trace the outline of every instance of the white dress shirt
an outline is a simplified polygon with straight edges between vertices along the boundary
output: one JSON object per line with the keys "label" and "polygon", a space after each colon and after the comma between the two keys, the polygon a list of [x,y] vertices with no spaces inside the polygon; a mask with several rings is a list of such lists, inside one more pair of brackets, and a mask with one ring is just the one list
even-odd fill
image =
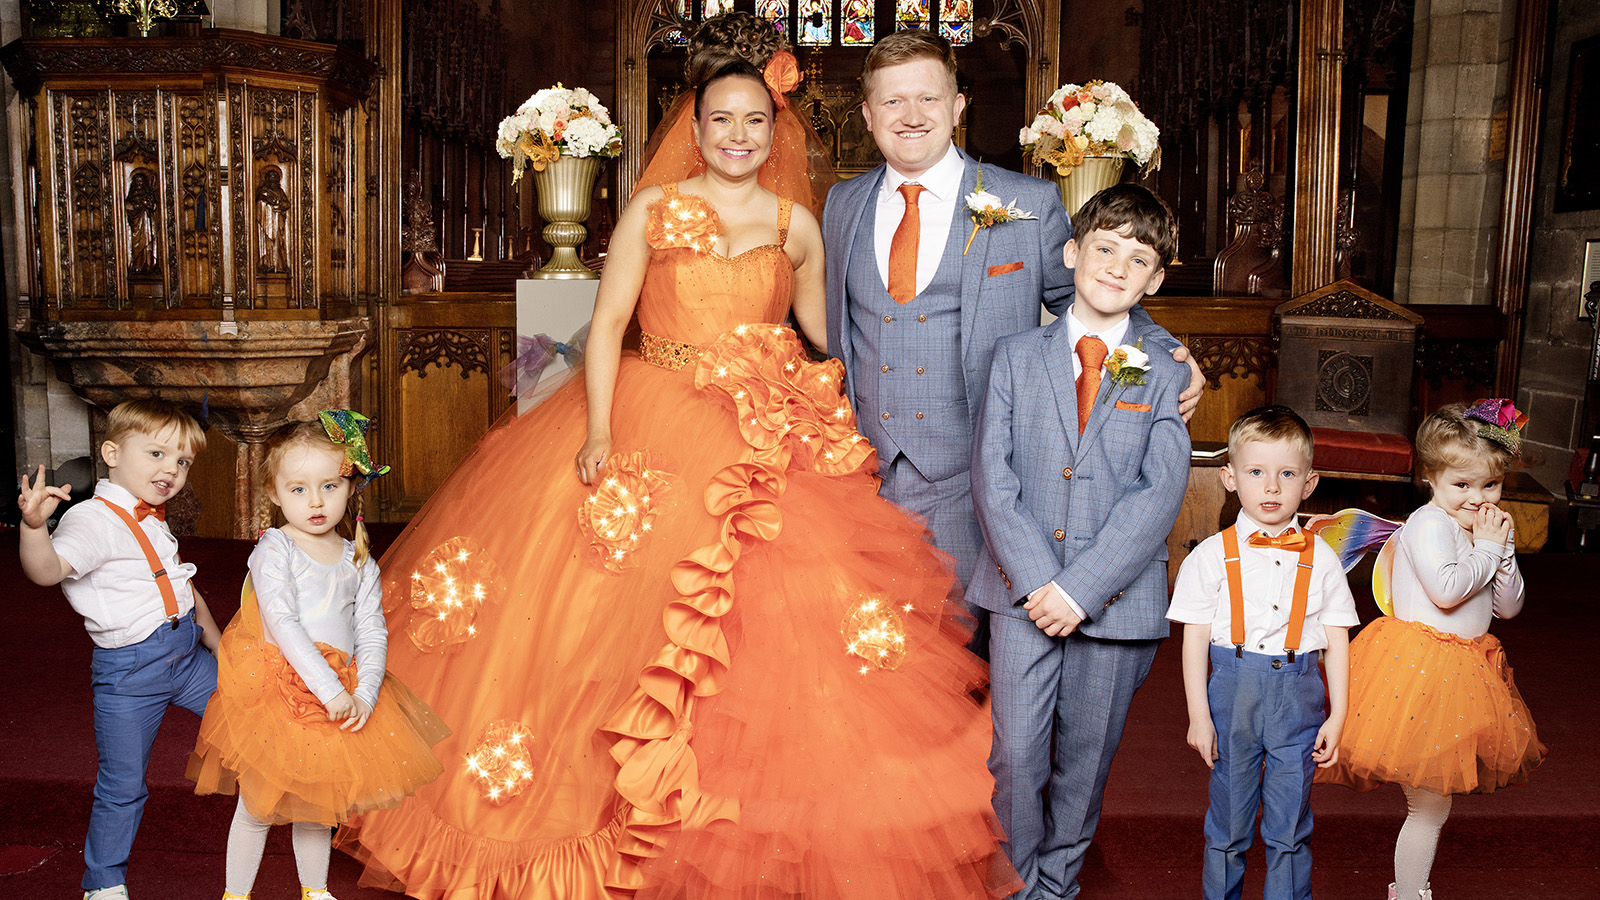
{"label": "white dress shirt", "polygon": [[1129,328],[1129,316],[1125,313],[1119,322],[1101,331],[1095,332],[1091,331],[1076,317],[1074,304],[1067,312],[1067,326],[1069,343],[1067,348],[1072,357],[1074,379],[1081,375],[1082,365],[1076,353],[1077,342],[1084,336],[1091,335],[1098,337],[1104,342],[1108,357],[1110,352],[1123,344]]}
{"label": "white dress shirt", "polygon": [[[952,143],[941,160],[913,182],[926,188],[918,197],[920,231],[916,275],[916,289],[919,294],[930,284],[939,266],[951,229],[952,219],[961,200],[960,191],[966,165]],[[875,255],[880,275],[887,285],[889,256],[893,237],[905,213],[905,201],[898,188],[908,180],[891,166],[886,166],[886,172],[878,193],[875,217]]]}
{"label": "white dress shirt", "polygon": [[[1249,546],[1248,537],[1265,530],[1241,511],[1233,527],[1239,539],[1246,651],[1276,655],[1285,649],[1299,553],[1288,550]],[[1232,612],[1226,574],[1222,532],[1200,543],[1181,565],[1167,619],[1184,624],[1210,624],[1212,645],[1231,646]],[[1298,654],[1327,648],[1325,627],[1353,627],[1359,624],[1352,593],[1337,554],[1321,538],[1313,537],[1315,553]],[[1296,529],[1292,525],[1279,530],[1278,534]]]}
{"label": "white dress shirt", "polygon": [[[113,649],[139,643],[168,621],[164,602],[142,548],[123,520],[96,498],[73,505],[63,516],[51,539],[54,551],[72,567],[73,573],[61,582],[62,589],[73,609],[84,618],[86,629],[97,647]],[[166,570],[176,598],[179,615],[185,617],[194,606],[190,583],[197,566],[178,562],[177,541],[163,521],[151,515],[138,522]],[[94,496],[112,502],[132,515],[138,499],[126,489],[103,478],[97,483]]]}

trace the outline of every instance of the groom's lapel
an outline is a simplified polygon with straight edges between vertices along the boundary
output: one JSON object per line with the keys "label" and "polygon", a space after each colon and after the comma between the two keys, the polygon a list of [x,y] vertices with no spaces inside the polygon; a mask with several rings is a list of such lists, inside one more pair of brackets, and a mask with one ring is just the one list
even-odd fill
{"label": "groom's lapel", "polygon": [[[954,220],[950,239],[959,241],[965,254],[960,257],[962,278],[961,302],[963,357],[971,335],[975,334],[980,295],[987,272],[986,261],[991,229],[979,229],[973,235],[971,215],[965,200],[966,196],[975,191],[979,164],[963,154],[965,165],[960,191],[955,200]],[[970,236],[971,244],[966,243]]]}
{"label": "groom's lapel", "polygon": [[857,235],[863,233],[863,228],[868,226],[868,213],[872,208],[886,173],[886,165],[882,165],[860,177],[866,189],[858,191],[852,199],[852,206],[846,209],[842,218],[844,224],[843,247],[839,257],[844,275],[839,288],[844,301],[840,305],[839,321],[834,337],[840,350],[838,356],[845,365],[847,373],[854,370],[853,349],[850,344],[851,325],[850,320],[849,275]]}

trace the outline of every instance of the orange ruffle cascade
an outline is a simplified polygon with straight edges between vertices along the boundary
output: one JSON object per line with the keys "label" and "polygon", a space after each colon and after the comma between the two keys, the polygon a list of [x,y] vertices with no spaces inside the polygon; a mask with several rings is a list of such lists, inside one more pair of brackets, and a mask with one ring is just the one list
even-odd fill
{"label": "orange ruffle cascade", "polygon": [[637,891],[649,885],[642,864],[663,854],[669,840],[684,829],[704,828],[719,820],[738,822],[738,800],[701,793],[698,761],[690,745],[695,699],[718,694],[730,663],[729,646],[719,622],[732,608],[736,591],[732,572],[742,552],[741,540],[772,541],[780,534],[784,520],[779,506],[792,465],[839,476],[875,464],[875,450],[856,433],[854,414],[838,389],[844,372],[838,360],[810,363],[794,331],[779,325],[746,325],[728,333],[702,355],[695,372],[695,387],[727,397],[750,449],[746,458],[715,473],[703,497],[707,511],[722,522],[718,539],[691,552],[672,568],[671,581],[679,596],[662,615],[667,642],[640,674],[638,688],[601,729],[613,739],[611,754],[620,766],[614,786],[628,804],[607,884],[612,890]]}

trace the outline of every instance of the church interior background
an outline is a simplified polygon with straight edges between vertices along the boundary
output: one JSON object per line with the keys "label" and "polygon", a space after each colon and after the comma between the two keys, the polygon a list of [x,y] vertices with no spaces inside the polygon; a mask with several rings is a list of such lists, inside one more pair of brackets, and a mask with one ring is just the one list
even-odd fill
{"label": "church interior background", "polygon": [[1124,6],[1077,0],[436,0],[427,4],[380,0],[181,2],[145,36],[109,2],[0,2],[5,112],[0,168],[10,202],[0,207],[10,384],[0,415],[0,456],[13,472],[42,463],[60,479],[88,487],[105,410],[123,398],[161,394],[205,414],[211,437],[176,521],[181,532],[248,537],[249,470],[272,427],[330,405],[354,406],[378,420],[376,451],[397,473],[376,483],[376,520],[407,520],[512,400],[498,375],[516,356],[515,281],[548,255],[529,179],[516,184],[493,148],[497,122],[537,89],[559,83],[589,87],[623,127],[625,148],[598,183],[583,258],[602,262],[611,224],[637,177],[648,132],[682,87],[683,29],[728,7],[757,12],[791,36],[805,78],[796,95],[845,177],[877,164],[857,109],[859,64],[875,36],[911,22],[951,36],[969,104],[956,141],[986,163],[1029,172],[1016,134],[1057,85],[1101,78],[1124,86],[1162,130],[1162,168],[1144,178],[1179,214],[1179,259],[1148,309],[1198,356],[1209,390],[1191,429],[1196,440],[1222,440],[1231,418],[1310,377],[1273,312],[1291,298],[1331,297],[1356,315],[1395,303],[1421,322],[1409,371],[1366,373],[1412,386],[1389,400],[1405,415],[1478,396],[1512,396],[1531,416],[1528,485],[1563,517],[1564,494],[1597,430],[1596,350],[1583,273],[1589,241],[1600,246],[1600,6],[1576,0],[1131,0]]}

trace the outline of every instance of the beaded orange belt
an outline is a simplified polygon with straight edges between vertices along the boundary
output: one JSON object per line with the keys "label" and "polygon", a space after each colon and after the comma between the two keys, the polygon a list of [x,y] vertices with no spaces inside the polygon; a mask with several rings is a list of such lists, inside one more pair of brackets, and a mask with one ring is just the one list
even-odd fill
{"label": "beaded orange belt", "polygon": [[641,331],[640,342],[640,353],[644,361],[668,370],[677,371],[697,361],[704,351],[702,347]]}

